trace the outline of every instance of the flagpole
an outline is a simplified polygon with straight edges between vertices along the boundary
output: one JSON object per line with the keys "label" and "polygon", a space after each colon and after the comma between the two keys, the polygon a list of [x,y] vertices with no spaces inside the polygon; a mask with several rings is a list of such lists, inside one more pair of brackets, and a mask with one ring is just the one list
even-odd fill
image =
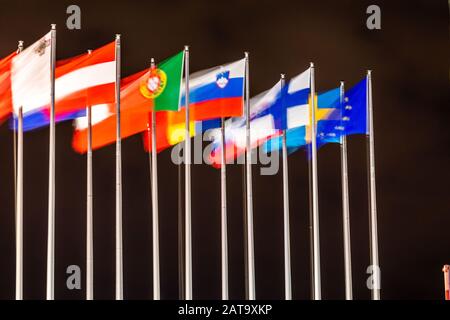
{"label": "flagpole", "polygon": [[[350,223],[349,202],[348,179],[347,147],[347,139],[344,131],[341,135],[341,157],[342,191],[343,220],[344,253],[345,279],[345,296],[346,300],[353,300],[352,277],[351,240],[350,233]],[[341,120],[342,122],[342,112],[345,107],[344,103],[344,82],[341,80],[340,87]]]}
{"label": "flagpole", "polygon": [[185,45],[185,119],[185,160],[185,256],[185,300],[192,300],[192,260],[191,225],[191,173],[190,169],[191,163],[190,119],[189,100],[189,47]]}
{"label": "flagpole", "polygon": [[17,180],[16,203],[16,275],[16,300],[23,300],[23,113],[22,108],[20,106],[18,116],[18,136],[17,140],[18,144],[17,153]]}
{"label": "flagpole", "polygon": [[122,228],[122,170],[121,147],[121,128],[120,105],[120,92],[121,70],[121,64],[120,66],[121,58],[120,54],[121,52],[121,37],[118,33],[116,36],[116,82],[115,86],[116,96],[116,275],[115,292],[116,300],[123,300],[123,251]]}
{"label": "flagpole", "polygon": [[[289,192],[288,181],[289,177],[288,170],[288,160],[287,143],[286,130],[283,130],[282,137],[282,150],[283,172],[283,205],[284,239],[284,250],[285,284],[285,300],[292,300],[292,289],[291,266],[291,261],[290,238],[290,228],[289,205]],[[285,75],[281,74],[281,89],[282,91],[285,84]]]}
{"label": "flagpole", "polygon": [[[185,285],[184,268],[185,264],[184,245],[184,230],[183,207],[183,199],[182,176],[182,167],[181,162],[178,166],[178,272],[179,294],[179,299],[184,301],[185,291]],[[181,142],[181,144],[185,142]]]}
{"label": "flagpole", "polygon": [[370,241],[371,265],[373,269],[373,279],[374,287],[372,290],[372,300],[381,300],[380,293],[380,273],[378,249],[377,213],[376,200],[376,182],[375,169],[374,134],[373,115],[371,70],[367,70],[367,102],[368,114],[367,112],[368,120],[368,135],[367,137],[369,153],[368,157],[369,179],[369,197],[370,219]]}
{"label": "flagpole", "polygon": [[321,300],[321,282],[320,259],[320,246],[319,223],[319,215],[318,192],[317,155],[316,132],[316,123],[315,110],[316,106],[315,99],[315,82],[314,65],[311,61],[310,67],[311,71],[311,121],[311,141],[312,157],[311,161],[312,167],[312,190],[313,198],[312,196],[313,214],[313,255],[314,271],[313,275],[314,279],[314,300]]}
{"label": "flagpole", "polygon": [[229,300],[228,269],[228,239],[227,216],[227,193],[226,173],[225,134],[225,121],[222,117],[221,122],[221,147],[222,151],[221,156],[221,218],[221,260],[222,264],[221,268],[222,274],[222,300]]}
{"label": "flagpole", "polygon": [[[152,125],[151,132],[152,158],[151,156],[152,170],[151,169],[152,178],[152,222],[153,248],[153,300],[160,300],[160,267],[159,244],[159,217],[158,194],[157,162],[156,119],[156,112],[153,106],[151,121]],[[153,57],[151,60],[151,69],[155,68],[155,63]]]}
{"label": "flagpole", "polygon": [[252,163],[251,154],[252,156],[250,133],[250,112],[249,89],[249,53],[245,51],[245,95],[246,123],[246,180],[247,202],[246,200],[247,208],[247,250],[248,294],[248,300],[255,300],[255,276],[254,253],[253,217],[253,206],[252,183],[252,169],[251,167]]}
{"label": "flagpole", "polygon": [[46,294],[47,300],[54,300],[54,280],[55,236],[55,84],[56,38],[56,25],[52,23],[51,28],[51,87],[50,126],[49,157],[49,183],[48,206],[48,230],[47,253],[47,281]]}
{"label": "flagpole", "polygon": [[[92,166],[92,119],[91,106],[87,105],[86,108],[88,130],[87,131],[87,201],[86,234],[86,300],[94,300],[93,281],[93,269],[94,265],[93,246],[93,189]],[[89,56],[92,52],[92,50],[88,50]]]}
{"label": "flagpole", "polygon": [[[18,117],[17,140],[16,142],[16,130],[14,130],[14,172],[15,188],[16,230],[16,300],[23,300],[23,112],[22,107],[19,108]],[[23,41],[19,41],[18,48],[18,53],[22,52],[23,48]],[[14,121],[14,127],[15,125],[15,119]]]}

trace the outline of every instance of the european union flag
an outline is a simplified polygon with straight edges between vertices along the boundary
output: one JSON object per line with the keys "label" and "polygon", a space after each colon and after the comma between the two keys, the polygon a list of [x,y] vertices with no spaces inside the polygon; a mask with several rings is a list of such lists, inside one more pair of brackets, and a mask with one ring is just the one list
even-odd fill
{"label": "european union flag", "polygon": [[334,104],[338,111],[338,116],[336,120],[320,121],[318,122],[317,133],[317,143],[319,147],[327,143],[341,143],[341,135],[363,134],[367,134],[367,110],[366,106],[367,92],[367,82],[365,78],[345,93],[343,103],[340,102],[339,91],[338,94],[338,98]]}

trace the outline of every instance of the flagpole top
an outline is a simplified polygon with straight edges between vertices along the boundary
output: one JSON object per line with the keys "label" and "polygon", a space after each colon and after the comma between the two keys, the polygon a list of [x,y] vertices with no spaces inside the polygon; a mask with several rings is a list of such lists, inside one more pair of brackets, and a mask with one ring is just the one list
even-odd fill
{"label": "flagpole top", "polygon": [[314,63],[312,62],[310,62],[310,68],[314,68]]}
{"label": "flagpole top", "polygon": [[56,24],[51,24],[51,30],[56,30]]}
{"label": "flagpole top", "polygon": [[367,70],[367,76],[369,76],[370,78],[372,71],[373,70]]}
{"label": "flagpole top", "polygon": [[24,41],[20,40],[18,42],[18,48],[21,49],[22,49],[24,45]]}
{"label": "flagpole top", "polygon": [[247,60],[249,56],[249,52],[247,51],[245,52],[244,53],[245,58],[247,58]]}
{"label": "flagpole top", "polygon": [[184,51],[188,52],[189,50],[189,45],[185,45],[184,47]]}
{"label": "flagpole top", "polygon": [[283,81],[285,78],[285,74],[283,73],[281,73],[280,76]]}
{"label": "flagpole top", "polygon": [[121,38],[121,34],[116,34],[115,37],[116,40],[120,40]]}
{"label": "flagpole top", "polygon": [[93,52],[92,51],[91,49],[88,49],[87,52],[89,55]]}
{"label": "flagpole top", "polygon": [[343,86],[344,86],[344,81],[340,81],[340,85]]}
{"label": "flagpole top", "polygon": [[152,68],[155,66],[155,59],[153,58],[151,58],[151,60],[150,64]]}

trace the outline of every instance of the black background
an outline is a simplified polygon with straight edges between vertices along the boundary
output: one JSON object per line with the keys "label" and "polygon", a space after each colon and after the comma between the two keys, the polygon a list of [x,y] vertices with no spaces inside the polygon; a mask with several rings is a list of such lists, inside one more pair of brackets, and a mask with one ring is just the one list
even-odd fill
{"label": "black background", "polygon": [[[283,71],[289,78],[305,70],[311,60],[316,64],[316,89],[321,91],[336,87],[339,80],[345,80],[348,86],[360,80],[368,69],[373,69],[373,91],[375,126],[382,299],[443,299],[442,265],[450,262],[450,243],[448,232],[450,226],[449,181],[448,81],[449,71],[449,13],[447,1],[376,1],[382,11],[382,30],[372,31],[365,28],[367,1],[121,1],[17,1],[3,3],[0,13],[0,55],[5,56],[16,48],[18,39],[30,44],[49,31],[51,22],[57,24],[57,59],[70,57],[113,40],[115,33],[122,33],[122,68],[124,76],[146,68],[152,56],[159,61],[181,50],[184,44],[191,45],[191,70],[196,71],[241,58],[244,50],[250,52],[251,95],[272,87]],[[124,296],[128,299],[148,299],[152,297],[151,233],[148,159],[139,135],[123,142]],[[84,289],[71,291],[65,287],[67,265],[85,265],[85,158],[71,150],[72,124],[65,123],[57,126],[55,295],[57,299],[84,299]],[[24,299],[45,299],[48,168],[48,129],[25,134],[24,157]],[[192,184],[194,299],[220,299],[220,188],[219,171],[205,165],[195,165],[192,170]],[[254,184],[255,246],[257,299],[283,299],[282,200],[281,175],[262,177],[255,168]],[[319,178],[323,299],[343,299],[344,291],[339,145],[327,145],[319,152]],[[115,147],[110,146],[94,153],[95,295],[96,299],[114,299]],[[356,136],[349,139],[349,156],[354,295],[358,300],[371,298],[366,284],[369,248],[365,138]],[[299,151],[289,158],[290,169],[293,293],[294,299],[310,299],[308,217],[308,178],[305,152]],[[177,264],[177,167],[171,163],[169,150],[159,156],[161,256],[161,295],[163,299],[176,299],[178,295]],[[15,252],[14,247],[13,136],[5,122],[0,128],[0,299],[14,299]],[[230,265],[230,298],[244,299],[244,269],[241,168],[235,164],[228,170]],[[82,30],[70,31],[65,26],[69,4],[79,4],[82,14]]]}

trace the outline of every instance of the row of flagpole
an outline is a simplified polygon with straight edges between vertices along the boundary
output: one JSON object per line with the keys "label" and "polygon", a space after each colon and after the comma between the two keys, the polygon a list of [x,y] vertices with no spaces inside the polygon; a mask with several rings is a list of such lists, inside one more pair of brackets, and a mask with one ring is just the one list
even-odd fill
{"label": "row of flagpole", "polygon": [[[246,146],[244,178],[245,200],[244,210],[245,234],[246,297],[250,300],[256,299],[255,278],[253,211],[252,176],[252,158],[250,130],[249,54],[245,52],[245,76],[244,109],[246,130]],[[184,54],[186,130],[184,155],[185,169],[185,210],[184,217],[179,216],[179,225],[183,222],[184,230],[179,229],[179,235],[184,234],[184,250],[179,251],[179,258],[184,258],[184,270],[179,272],[179,277],[185,292],[179,292],[185,300],[193,299],[192,291],[191,180],[191,133],[189,103],[189,47],[185,45]],[[46,296],[49,301],[54,299],[55,213],[55,76],[56,54],[56,25],[51,26],[51,69],[49,163],[47,268]],[[120,35],[116,35],[116,87],[116,230],[116,300],[123,300],[122,181],[120,94],[121,66],[121,50]],[[373,274],[375,286],[372,290],[372,299],[376,300],[380,299],[376,201],[374,141],[371,71],[367,72],[367,116],[368,172],[371,264],[375,269]],[[310,223],[312,258],[312,299],[321,300],[320,248],[316,133],[315,122],[316,100],[311,98],[311,149],[310,170],[311,219]],[[23,110],[19,107],[18,114],[17,141],[14,137],[15,156],[16,260],[16,299],[23,299]],[[153,108],[151,115],[150,141],[152,146],[149,152],[149,165],[151,174],[153,261],[153,299],[160,300],[158,195],[156,133],[156,112]],[[87,168],[87,193],[86,278],[86,299],[90,300],[94,298],[93,276],[94,261],[93,254],[93,192],[92,169],[92,114],[90,106],[87,106],[88,137]],[[353,298],[352,285],[349,203],[346,136],[341,136],[341,162],[345,278],[345,297],[349,300]],[[228,256],[225,137],[225,124],[222,118],[221,133],[222,158],[221,179],[221,270],[222,300],[228,299]],[[285,130],[282,135],[283,181],[283,215],[284,245],[285,299],[292,300],[291,258],[290,253],[288,169],[286,135]],[[310,64],[310,80],[311,96],[315,97],[314,64]],[[340,102],[344,104],[344,83],[340,82]],[[19,42],[18,53],[23,50],[23,42]],[[281,75],[281,87],[285,82],[284,75]],[[156,67],[153,58],[151,68]]]}

